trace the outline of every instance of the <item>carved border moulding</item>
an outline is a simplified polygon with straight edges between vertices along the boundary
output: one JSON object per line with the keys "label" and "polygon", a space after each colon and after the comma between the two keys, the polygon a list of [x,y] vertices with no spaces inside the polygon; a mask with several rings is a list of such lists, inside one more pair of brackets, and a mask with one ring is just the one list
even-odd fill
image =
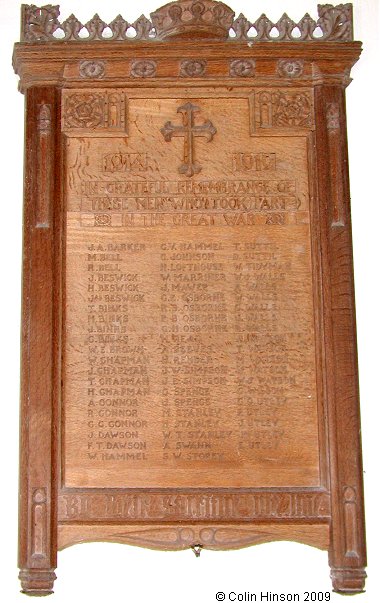
{"label": "carved border moulding", "polygon": [[[279,539],[296,540],[329,550],[332,584],[337,593],[361,592],[364,587],[366,561],[354,301],[344,90],[351,68],[360,55],[361,43],[353,41],[352,4],[319,4],[317,19],[307,14],[296,22],[286,14],[273,21],[263,14],[253,21],[214,0],[179,0],[128,23],[120,14],[108,24],[97,14],[84,24],[73,15],[60,21],[58,5],[22,6],[21,42],[15,45],[14,63],[26,101],[25,197],[21,408],[22,406],[19,567],[23,591],[33,595],[52,593],[58,549],[83,540],[108,540],[166,549],[234,548]],[[209,183],[210,158],[223,146],[212,166],[214,177],[222,177],[224,157],[233,155],[229,165],[240,182],[247,171],[252,182],[271,188],[276,182],[271,172],[289,173],[299,168],[310,213],[310,227],[297,221],[311,243],[310,266],[318,368],[316,372],[318,428],[315,466],[319,468],[318,479],[292,487],[284,476],[283,487],[263,487],[249,476],[246,482],[256,487],[221,487],[216,477],[192,487],[191,480],[145,483],[145,473],[134,488],[124,488],[110,478],[81,482],[86,469],[81,467],[67,488],[59,477],[65,451],[56,436],[62,417],[60,400],[66,377],[61,362],[65,329],[70,255],[65,256],[66,216],[62,208],[71,207],[71,197],[66,198],[68,154],[75,145],[84,166],[93,148],[97,168],[88,172],[91,181],[150,183],[155,148],[160,146],[160,165],[165,163],[164,184],[178,182],[197,199],[196,183]],[[76,187],[78,210],[70,212],[68,224],[75,220],[93,229],[95,236],[109,240],[111,227],[125,226],[120,208],[111,211],[102,197],[90,209]],[[142,142],[128,139],[129,109],[141,119],[134,103],[149,107],[149,99],[158,99]],[[288,223],[277,209],[269,212],[265,222],[279,239]],[[241,137],[225,144],[225,132],[235,132],[235,118],[228,100],[236,100]],[[280,155],[287,145],[298,153],[293,167],[293,155]],[[142,169],[118,170],[126,160]],[[297,209],[298,198],[288,197],[291,210]],[[289,202],[282,193],[275,198],[278,205]],[[226,128],[223,119],[232,115]],[[88,228],[84,237],[94,236]]]}
{"label": "carved border moulding", "polygon": [[[234,41],[247,40],[257,42],[279,42],[290,41],[295,42],[314,41],[345,42],[353,40],[353,27],[352,4],[340,4],[336,6],[329,4],[318,5],[318,19],[314,20],[307,12],[297,24],[285,13],[277,22],[273,22],[264,13],[255,21],[249,21],[242,13],[233,21],[234,12],[225,4],[211,0],[183,0],[179,2],[172,2],[151,13],[151,21],[143,15],[133,23],[127,23],[120,14],[111,22],[107,24],[96,14],[84,26],[73,14],[63,22],[59,21],[59,6],[47,5],[40,7],[33,5],[22,5],[22,18],[21,41],[29,43],[47,41],[59,43],[65,42],[122,41],[129,43],[138,40],[203,38],[210,39],[227,39]],[[134,36],[126,32],[131,29],[135,32]]]}
{"label": "carved border moulding", "polygon": [[283,135],[284,133],[297,135],[303,131],[312,130],[314,126],[313,107],[313,96],[311,92],[300,89],[293,89],[289,90],[283,89],[268,89],[266,90],[258,90],[251,94],[249,98],[250,108],[250,113],[251,135],[260,134],[274,135],[277,134]]}
{"label": "carved border moulding", "polygon": [[102,131],[104,135],[112,135],[112,133],[127,133],[127,119],[128,101],[125,91],[112,90],[95,90],[91,91],[85,90],[67,90],[63,91],[63,99],[62,130],[69,134],[75,134],[79,131],[95,132],[99,135]]}

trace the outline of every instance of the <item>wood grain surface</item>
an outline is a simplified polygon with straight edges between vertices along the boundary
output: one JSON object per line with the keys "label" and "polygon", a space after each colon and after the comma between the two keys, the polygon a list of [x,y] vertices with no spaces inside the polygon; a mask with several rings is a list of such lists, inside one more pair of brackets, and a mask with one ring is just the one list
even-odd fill
{"label": "wood grain surface", "polygon": [[183,122],[177,108],[184,105],[184,99],[128,99],[128,138],[86,138],[70,136],[67,141],[67,196],[65,370],[64,482],[67,487],[234,487],[319,486],[318,431],[306,137],[261,138],[250,135],[247,127],[248,99],[203,98],[199,90],[198,110],[194,115],[194,125],[210,118],[216,130],[212,142],[197,136],[192,143],[194,163],[202,169],[190,179],[180,173],[184,143],[183,135],[167,143],[160,130],[166,122]]}

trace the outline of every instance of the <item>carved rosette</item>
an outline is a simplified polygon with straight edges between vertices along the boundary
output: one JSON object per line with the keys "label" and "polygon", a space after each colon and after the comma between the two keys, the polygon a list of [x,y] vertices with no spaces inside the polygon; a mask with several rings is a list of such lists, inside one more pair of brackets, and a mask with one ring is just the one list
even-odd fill
{"label": "carved rosette", "polygon": [[295,78],[299,77],[303,74],[304,62],[301,60],[290,60],[284,59],[286,60],[279,60],[277,66],[277,70],[278,74],[282,77],[291,78]]}
{"label": "carved rosette", "polygon": [[285,129],[311,129],[313,126],[313,100],[310,92],[301,90],[293,91],[289,91],[281,89],[270,91],[266,90],[253,93],[250,98],[251,116],[251,133],[253,134],[258,130],[263,132],[273,133],[277,130],[279,132]]}
{"label": "carved rosette", "polygon": [[100,94],[79,93],[71,95],[66,98],[65,109],[65,126],[68,128],[94,128],[103,124],[104,110],[104,97]]}
{"label": "carved rosette", "polygon": [[278,93],[273,100],[273,125],[281,127],[311,127],[312,123],[312,109],[308,94],[302,93]]}
{"label": "carved rosette", "polygon": [[111,226],[111,215],[109,214],[95,214],[94,219],[94,225],[102,227],[107,226]]}
{"label": "carved rosette", "polygon": [[252,59],[237,59],[231,61],[229,70],[230,76],[235,77],[254,77],[255,73],[255,61]]}
{"label": "carved rosette", "polygon": [[181,62],[180,67],[180,71],[179,75],[182,77],[201,77],[205,75],[206,67],[207,63],[206,60],[199,59],[197,60],[185,60]]}
{"label": "carved rosette", "polygon": [[79,73],[81,78],[99,79],[103,78],[105,74],[105,61],[88,61],[86,60],[79,63]]}
{"label": "carved rosette", "polygon": [[88,129],[93,130],[111,129],[115,131],[126,132],[127,117],[126,114],[127,106],[127,102],[124,91],[106,90],[99,90],[95,92],[75,92],[71,91],[64,91],[63,110],[63,129],[67,131]]}
{"label": "carved rosette", "polygon": [[131,76],[134,77],[145,78],[154,77],[156,74],[157,65],[155,61],[151,60],[136,60],[131,62]]}

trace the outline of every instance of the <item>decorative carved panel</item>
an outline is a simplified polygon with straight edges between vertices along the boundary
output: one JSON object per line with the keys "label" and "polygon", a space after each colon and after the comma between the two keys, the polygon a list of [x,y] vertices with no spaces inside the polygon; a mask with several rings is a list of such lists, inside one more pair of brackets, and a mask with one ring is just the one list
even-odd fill
{"label": "decorative carved panel", "polygon": [[52,593],[58,549],[81,541],[104,540],[168,550],[230,549],[286,538],[328,550],[334,590],[345,593],[364,590],[365,547],[354,304],[344,96],[351,68],[360,55],[360,43],[352,41],[352,5],[318,5],[318,19],[306,15],[296,23],[286,13],[275,23],[264,14],[252,21],[214,0],[180,0],[129,23],[120,14],[108,24],[97,14],[83,25],[74,15],[60,21],[58,6],[22,5],[21,43],[15,45],[14,64],[26,102],[23,347],[20,519],[20,576],[23,592],[38,595]]}
{"label": "decorative carved panel", "polygon": [[[124,91],[114,90],[106,90],[94,91],[64,91],[63,96],[63,130],[70,132],[81,130],[102,131],[106,133],[121,132],[125,133],[127,129],[127,99]],[[95,70],[95,66],[92,65],[90,69]]]}
{"label": "decorative carved panel", "polygon": [[310,130],[314,128],[313,109],[313,96],[310,91],[300,90],[296,90],[292,88],[291,90],[276,89],[262,90],[255,91],[250,97],[250,107],[251,131],[253,136],[256,133],[273,135],[282,133],[286,130],[293,130],[295,135],[299,135],[299,129],[305,129]]}

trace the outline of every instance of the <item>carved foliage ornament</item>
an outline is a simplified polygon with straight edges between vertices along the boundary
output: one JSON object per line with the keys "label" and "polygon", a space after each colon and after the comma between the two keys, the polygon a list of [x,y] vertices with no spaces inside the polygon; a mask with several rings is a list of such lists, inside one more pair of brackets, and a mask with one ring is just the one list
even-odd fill
{"label": "carved foliage ornament", "polygon": [[151,14],[151,21],[142,15],[133,23],[129,23],[120,15],[107,25],[97,14],[84,25],[72,14],[63,22],[59,21],[59,5],[47,5],[40,7],[33,5],[22,5],[21,42],[67,41],[122,40],[127,41],[139,40],[164,39],[169,37],[219,39],[263,41],[311,41],[315,40],[332,41],[353,41],[352,4],[341,4],[334,6],[330,4],[318,5],[318,19],[314,20],[308,13],[296,24],[286,13],[276,22],[271,21],[264,13],[255,21],[249,21],[242,13],[233,21],[234,12],[223,3],[212,0],[181,0],[167,4]]}
{"label": "carved foliage ornament", "polygon": [[311,127],[311,105],[309,101],[308,95],[300,93],[287,95],[279,93],[274,99],[274,105],[273,124],[279,126],[286,126]]}
{"label": "carved foliage ornament", "polygon": [[250,21],[241,13],[233,23],[232,28],[237,40],[247,39],[257,41],[311,41],[315,40],[332,41],[353,41],[353,27],[352,4],[340,4],[336,6],[328,4],[318,6],[318,12],[319,18],[316,22],[308,13],[296,24],[285,12],[277,22],[272,22],[264,13],[255,21]]}
{"label": "carved foliage ornament", "polygon": [[284,92],[280,90],[270,92],[265,91],[257,94],[256,108],[255,109],[257,121],[260,128],[288,128],[297,127],[308,128],[312,127],[313,122],[312,111],[312,100],[310,94],[302,91],[290,92]]}
{"label": "carved foliage ornament", "polygon": [[100,40],[147,40],[154,35],[152,22],[142,14],[134,23],[128,23],[120,14],[111,22],[107,24],[96,14],[86,24],[82,24],[73,13],[67,19],[61,22],[58,19],[60,13],[58,5],[47,5],[40,7],[33,5],[22,5],[22,18],[21,41],[26,42],[53,41],[59,42],[66,41],[77,41],[82,42]]}

